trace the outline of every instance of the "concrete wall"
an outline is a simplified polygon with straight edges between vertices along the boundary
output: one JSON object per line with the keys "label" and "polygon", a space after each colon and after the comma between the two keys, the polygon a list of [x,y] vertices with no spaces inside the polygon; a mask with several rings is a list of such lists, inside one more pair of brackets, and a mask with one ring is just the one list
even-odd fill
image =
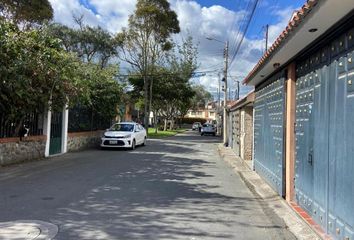
{"label": "concrete wall", "polygon": [[72,133],[68,133],[67,150],[70,151],[76,151],[85,149],[90,148],[94,148],[99,147],[101,138],[103,133],[103,131],[96,131],[92,132],[84,132]]}
{"label": "concrete wall", "polygon": [[46,141],[46,136],[32,136],[28,137],[24,137],[21,142],[19,138],[0,138],[0,165],[3,166],[16,163],[34,160],[44,158]]}

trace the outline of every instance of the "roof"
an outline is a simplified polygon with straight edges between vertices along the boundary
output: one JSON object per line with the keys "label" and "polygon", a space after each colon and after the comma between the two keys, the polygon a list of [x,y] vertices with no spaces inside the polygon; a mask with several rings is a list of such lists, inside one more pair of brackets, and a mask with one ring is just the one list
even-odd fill
{"label": "roof", "polygon": [[[277,71],[277,67],[281,67],[297,55],[300,51],[304,49],[322,35],[336,23],[353,10],[353,0],[341,0],[339,3],[338,0],[307,0],[303,6],[299,10],[295,11],[291,19],[286,27],[271,46],[260,59],[256,65],[243,81],[243,84],[255,85],[263,81],[268,76]],[[309,31],[312,29],[316,29],[316,31]]]}
{"label": "roof", "polygon": [[232,105],[230,106],[230,110],[232,111],[243,107],[249,104],[253,104],[253,103],[255,99],[255,97],[254,90],[253,90],[251,91],[250,91],[247,95],[240,99]]}
{"label": "roof", "polygon": [[292,31],[300,25],[302,21],[311,10],[317,4],[318,0],[308,0],[302,7],[302,8],[294,12],[293,16],[292,17],[287,26],[278,37],[272,45],[264,54],[256,65],[253,69],[244,80],[243,83],[246,84],[250,81],[250,79],[262,66],[267,59],[279,48],[283,45],[285,39],[290,35]]}

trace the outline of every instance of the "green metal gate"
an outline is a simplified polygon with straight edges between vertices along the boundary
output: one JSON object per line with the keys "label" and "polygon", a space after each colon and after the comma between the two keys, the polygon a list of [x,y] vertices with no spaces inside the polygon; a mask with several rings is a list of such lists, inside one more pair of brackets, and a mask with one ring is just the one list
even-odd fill
{"label": "green metal gate", "polygon": [[62,149],[62,120],[63,118],[62,113],[57,113],[53,112],[51,118],[51,124],[50,139],[49,154],[52,155],[56,154],[61,153]]}

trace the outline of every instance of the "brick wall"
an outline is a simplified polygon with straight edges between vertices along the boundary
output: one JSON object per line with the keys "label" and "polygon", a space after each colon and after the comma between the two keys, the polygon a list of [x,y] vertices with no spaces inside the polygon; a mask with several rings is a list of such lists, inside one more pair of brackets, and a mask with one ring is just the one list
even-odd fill
{"label": "brick wall", "polygon": [[44,158],[45,152],[46,136],[32,136],[28,137],[24,137],[21,142],[19,138],[0,138],[0,165],[3,166],[16,163],[34,160]]}
{"label": "brick wall", "polygon": [[101,137],[103,133],[103,131],[95,131],[91,132],[84,132],[72,133],[68,133],[67,150],[70,151],[76,151],[89,148],[95,148],[99,146],[100,144]]}

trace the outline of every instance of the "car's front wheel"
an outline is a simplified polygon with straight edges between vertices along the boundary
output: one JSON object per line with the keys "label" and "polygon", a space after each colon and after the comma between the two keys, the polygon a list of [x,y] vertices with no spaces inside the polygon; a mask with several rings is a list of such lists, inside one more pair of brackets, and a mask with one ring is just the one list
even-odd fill
{"label": "car's front wheel", "polygon": [[146,144],[147,138],[145,137],[143,142],[142,145],[142,146],[146,146]]}
{"label": "car's front wheel", "polygon": [[134,139],[131,146],[131,150],[134,150],[136,146],[136,142],[135,139]]}

